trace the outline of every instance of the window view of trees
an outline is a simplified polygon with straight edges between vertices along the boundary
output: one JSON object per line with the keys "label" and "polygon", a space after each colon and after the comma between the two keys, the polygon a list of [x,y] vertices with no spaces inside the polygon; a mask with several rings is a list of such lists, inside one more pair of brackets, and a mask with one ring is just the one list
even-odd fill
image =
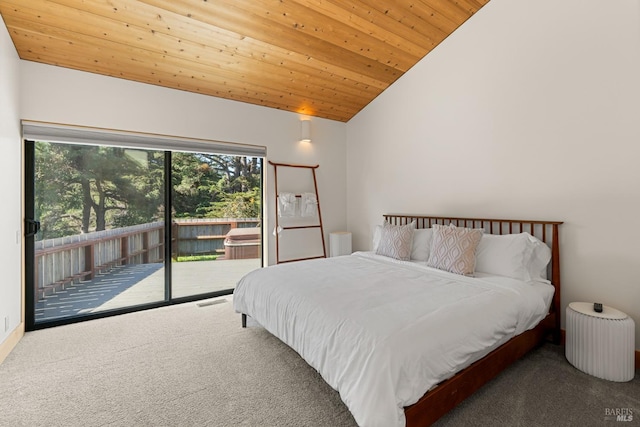
{"label": "window view of trees", "polygon": [[[113,147],[60,144],[38,142],[34,145],[36,150],[35,177],[37,183],[35,196],[36,216],[41,223],[40,239],[47,239],[163,220],[164,212],[164,152]],[[261,159],[237,156],[174,152],[172,159],[173,216],[177,218],[259,218],[261,210],[260,199]]]}
{"label": "window view of trees", "polygon": [[261,167],[261,159],[238,156],[227,156],[210,154],[174,153],[172,160],[173,172],[172,176],[174,192],[173,196],[174,216],[178,218],[256,218],[260,217],[261,207],[260,203]]}

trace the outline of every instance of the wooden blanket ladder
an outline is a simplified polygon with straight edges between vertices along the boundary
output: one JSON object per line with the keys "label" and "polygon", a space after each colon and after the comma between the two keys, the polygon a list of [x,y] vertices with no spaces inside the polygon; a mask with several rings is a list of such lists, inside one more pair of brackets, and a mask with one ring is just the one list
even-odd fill
{"label": "wooden blanket ladder", "polygon": [[[275,222],[276,264],[288,262],[306,260],[320,258],[326,258],[326,249],[322,219],[320,207],[320,201],[318,193],[318,188],[316,174],[316,170],[320,165],[304,165],[283,163],[269,162],[274,168],[274,176],[276,211]],[[278,201],[280,194],[278,184],[278,167],[287,168],[296,168],[309,169],[312,173],[314,188],[317,204],[317,208],[318,224],[310,225],[284,226],[280,227],[280,221],[278,211]],[[307,229],[319,229],[322,245],[322,255],[282,260],[280,257],[280,240],[279,238],[280,230],[304,230]],[[297,201],[302,198],[302,194],[295,194]]]}

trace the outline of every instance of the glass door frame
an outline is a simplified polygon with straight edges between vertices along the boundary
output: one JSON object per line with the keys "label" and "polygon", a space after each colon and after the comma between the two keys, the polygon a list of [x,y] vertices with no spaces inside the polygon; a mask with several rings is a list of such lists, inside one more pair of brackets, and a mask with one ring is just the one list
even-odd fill
{"label": "glass door frame", "polygon": [[[164,214],[164,290],[165,296],[164,300],[102,311],[77,315],[66,318],[58,318],[35,322],[36,307],[34,282],[35,278],[35,233],[25,232],[24,262],[25,274],[25,330],[30,331],[134,312],[149,309],[229,295],[233,293],[234,289],[226,289],[175,298],[172,297],[172,229],[170,225],[172,221],[172,151],[159,149],[164,152],[164,201],[165,205]],[[35,221],[35,141],[24,139],[24,206],[25,230],[31,230]],[[259,156],[261,164],[260,173],[260,202],[261,242],[259,251],[260,267],[264,266],[265,231],[264,222],[264,179],[265,175],[264,164],[264,157]]]}

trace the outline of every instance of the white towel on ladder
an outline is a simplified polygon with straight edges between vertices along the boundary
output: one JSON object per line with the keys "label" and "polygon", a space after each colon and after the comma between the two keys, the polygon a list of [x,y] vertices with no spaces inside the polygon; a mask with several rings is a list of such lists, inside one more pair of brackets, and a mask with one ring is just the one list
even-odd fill
{"label": "white towel on ladder", "polygon": [[296,204],[296,197],[294,193],[284,192],[286,193],[280,193],[278,197],[278,213],[280,217],[291,217],[295,216],[296,210],[295,208]]}
{"label": "white towel on ladder", "polygon": [[303,193],[301,197],[301,217],[312,217],[316,216],[317,212],[317,203],[318,205],[317,196],[313,193]]}

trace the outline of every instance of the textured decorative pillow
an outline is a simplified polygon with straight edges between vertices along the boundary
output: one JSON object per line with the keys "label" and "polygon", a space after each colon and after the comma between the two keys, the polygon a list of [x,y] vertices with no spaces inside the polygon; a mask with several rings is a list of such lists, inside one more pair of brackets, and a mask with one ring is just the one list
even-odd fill
{"label": "textured decorative pillow", "polygon": [[385,222],[381,230],[380,241],[376,250],[376,254],[385,256],[401,260],[409,260],[411,255],[413,235],[415,227],[415,221],[409,224],[400,226],[395,225],[391,225]]}
{"label": "textured decorative pillow", "polygon": [[462,275],[473,275],[475,268],[475,252],[484,232],[484,229],[475,229],[459,227],[452,225],[446,226],[435,224],[433,226],[433,236],[429,258],[427,264],[432,267]]}

